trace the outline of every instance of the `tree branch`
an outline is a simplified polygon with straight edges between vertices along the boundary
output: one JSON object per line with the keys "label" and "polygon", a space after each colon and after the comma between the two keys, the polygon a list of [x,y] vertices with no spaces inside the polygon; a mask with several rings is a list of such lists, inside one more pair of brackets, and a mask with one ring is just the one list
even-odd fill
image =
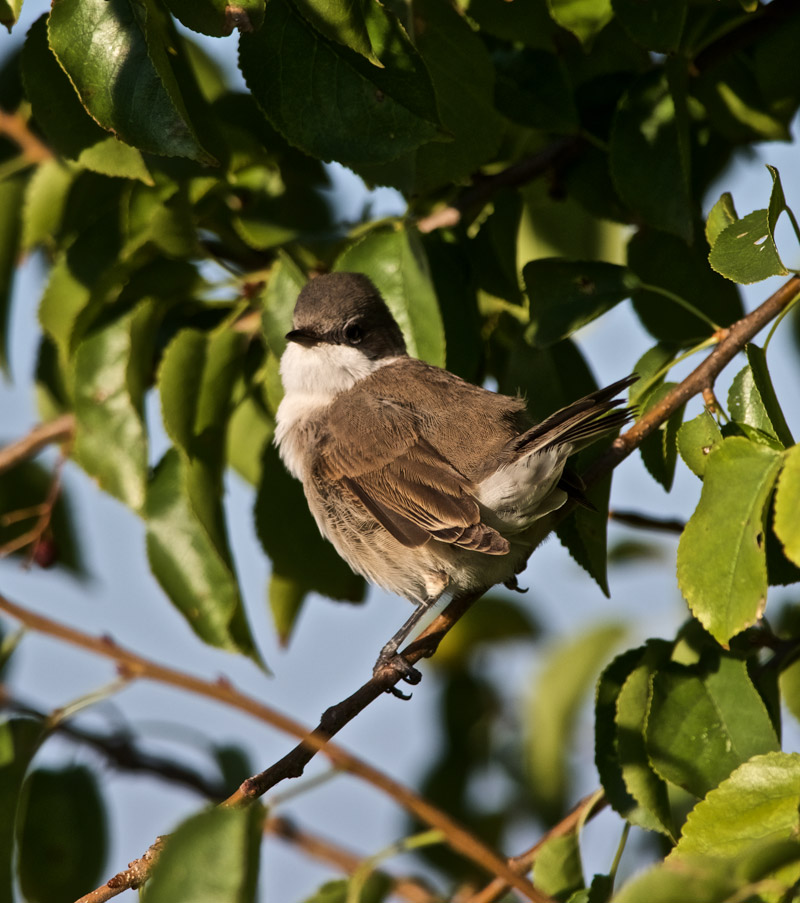
{"label": "tree branch", "polygon": [[669,518],[659,518],[630,511],[609,510],[609,519],[621,524],[636,528],[681,534],[686,524],[679,519]]}
{"label": "tree branch", "polygon": [[75,427],[75,418],[73,414],[68,413],[46,423],[40,424],[35,427],[24,437],[0,449],[0,475],[22,461],[33,457],[50,444],[70,441],[74,435]]}
{"label": "tree branch", "polygon": [[27,160],[31,163],[37,163],[54,158],[53,152],[30,130],[26,121],[20,113],[8,113],[0,109],[0,134],[5,134],[18,145]]}

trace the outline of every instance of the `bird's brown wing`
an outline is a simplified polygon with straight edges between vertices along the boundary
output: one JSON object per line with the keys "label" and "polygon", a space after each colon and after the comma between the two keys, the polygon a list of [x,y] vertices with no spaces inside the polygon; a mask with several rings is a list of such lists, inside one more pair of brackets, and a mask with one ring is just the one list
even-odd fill
{"label": "bird's brown wing", "polygon": [[481,522],[480,509],[472,493],[474,487],[424,438],[418,417],[406,406],[395,401],[360,393],[340,397],[329,409],[313,466],[320,490],[329,480],[338,483],[354,496],[387,531],[406,547],[421,547],[432,538],[483,553],[500,555],[508,553],[509,543],[496,531]]}

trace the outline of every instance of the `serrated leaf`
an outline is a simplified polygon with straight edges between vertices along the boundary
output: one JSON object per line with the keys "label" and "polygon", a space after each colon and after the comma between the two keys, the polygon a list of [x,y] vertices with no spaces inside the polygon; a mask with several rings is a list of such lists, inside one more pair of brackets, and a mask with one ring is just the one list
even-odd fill
{"label": "serrated leaf", "polygon": [[620,100],[612,127],[610,139],[610,166],[613,179],[621,199],[650,225],[690,242],[693,235],[693,204],[690,189],[687,155],[684,150],[688,144],[688,119],[685,114],[685,93],[673,82],[668,80],[663,70],[657,69],[638,78]]}
{"label": "serrated leaf", "polygon": [[773,181],[768,208],[755,211],[725,227],[717,237],[709,255],[709,262],[713,269],[734,282],[749,284],[760,281],[774,275],[787,275],[789,271],[782,262],[775,242],[775,229],[780,213],[787,209],[778,171],[773,167],[767,166]]}
{"label": "serrated leaf", "polygon": [[691,471],[702,479],[705,473],[708,457],[715,447],[722,442],[722,434],[716,421],[708,411],[704,410],[697,417],[682,424],[677,435],[677,447],[682,458]]}
{"label": "serrated leaf", "polygon": [[783,467],[777,482],[775,502],[774,530],[783,546],[784,555],[800,568],[800,445],[795,445],[785,453]]}
{"label": "serrated leaf", "polygon": [[13,279],[22,230],[22,225],[20,213],[27,179],[23,176],[17,176],[0,181],[0,368],[8,375],[9,370],[8,351],[8,325]]}
{"label": "serrated leaf", "polygon": [[424,249],[416,231],[391,227],[375,229],[348,247],[336,260],[333,269],[340,272],[347,271],[360,272],[370,277],[380,292],[404,334],[409,354],[438,366],[445,366],[444,329]]}
{"label": "serrated leaf", "polygon": [[259,868],[259,852],[265,811],[258,804],[241,809],[214,808],[191,817],[178,826],[170,835],[152,870],[143,894],[145,903],[231,903],[255,903]]}
{"label": "serrated leaf", "polygon": [[739,219],[734,206],[733,199],[730,192],[724,192],[712,208],[706,221],[705,233],[709,248],[713,248],[717,239],[724,229]]}
{"label": "serrated leaf", "polygon": [[765,441],[778,446],[777,436],[765,407],[749,363],[734,377],[729,391],[728,400],[729,413],[733,422],[747,433],[748,437],[757,441]]}
{"label": "serrated leaf", "polygon": [[766,603],[767,579],[764,543],[764,521],[766,506],[782,462],[780,452],[740,437],[731,437],[723,441],[708,457],[700,501],[681,537],[678,552],[678,584],[692,611],[705,628],[722,644],[758,619]]}
{"label": "serrated leaf", "polygon": [[656,830],[670,837],[674,834],[666,784],[654,771],[649,759],[645,739],[645,733],[650,707],[653,677],[659,662],[665,654],[665,645],[656,643],[646,649],[642,659],[628,675],[621,687],[616,702],[617,749],[622,776],[626,788],[639,807],[636,817],[636,823],[651,830]]}
{"label": "serrated leaf", "polygon": [[730,863],[706,859],[696,860],[687,860],[679,863],[669,860],[659,863],[633,878],[614,897],[614,903],[672,903],[679,900],[683,903],[723,903],[735,897],[741,884],[732,873]]}
{"label": "serrated leaf", "polygon": [[130,145],[155,154],[186,157],[204,163],[214,163],[214,159],[201,145],[187,109],[170,56],[177,54],[174,45],[176,38],[163,11],[149,0],[54,0],[48,21],[49,43],[57,59],[70,78],[84,106],[100,125]]}
{"label": "serrated leaf", "polygon": [[25,782],[23,812],[18,831],[18,870],[20,887],[27,901],[38,903],[59,899],[73,900],[98,883],[105,863],[108,844],[107,821],[104,803],[95,776],[85,766],[73,765],[60,769],[37,769],[30,774]]}
{"label": "serrated leaf", "polygon": [[[438,121],[433,90],[425,68],[397,19],[377,4],[370,4],[368,26],[372,47],[385,68],[376,67],[359,54],[324,37],[303,19],[289,0],[271,0],[267,5],[264,24],[257,33],[241,35],[239,64],[248,86],[271,123],[290,143],[325,161],[336,160],[349,165],[386,163],[438,136]],[[313,115],[302,112],[313,108]]]}
{"label": "serrated leaf", "polygon": [[719,784],[736,768],[753,756],[778,749],[780,745],[765,705],[748,674],[746,662],[725,654],[707,657],[698,667],[672,665],[660,670],[654,680],[646,734],[647,749],[653,766],[662,777],[700,797]]}
{"label": "serrated leaf", "polygon": [[578,711],[610,652],[619,642],[623,632],[621,626],[605,624],[594,628],[560,645],[551,651],[532,691],[525,718],[525,755],[529,788],[545,821],[552,822],[563,813],[568,774],[567,769],[569,744]]}
{"label": "serrated leaf", "polygon": [[756,756],[739,767],[689,813],[679,843],[666,861],[676,863],[693,855],[735,857],[742,854],[755,842],[796,838],[800,827],[800,754],[775,751]]}
{"label": "serrated leaf", "polygon": [[[640,444],[639,448],[643,462],[651,476],[669,493],[672,486],[677,458],[677,434],[682,423],[685,405],[681,405],[677,410]],[[677,383],[665,382],[648,395],[642,411],[642,416],[646,414],[676,387]]]}
{"label": "serrated leaf", "polygon": [[[591,509],[581,506],[577,507],[572,514],[556,526],[556,533],[561,544],[567,549],[571,556],[595,581],[605,596],[610,596],[607,569],[608,556],[607,551],[607,531],[611,478],[609,476],[594,483],[585,493],[586,498],[593,507]],[[607,447],[611,440],[596,443],[580,455],[580,460],[585,464],[596,457]]]}
{"label": "serrated leaf", "polygon": [[151,301],[143,301],[133,309],[96,324],[80,343],[75,353],[73,393],[76,419],[75,456],[83,468],[98,481],[100,487],[136,511],[144,505],[148,458],[148,444],[143,412],[144,388],[151,367],[153,335],[156,326],[155,309]]}
{"label": "serrated leaf", "polygon": [[206,35],[217,37],[229,36],[235,28],[242,33],[254,31],[261,27],[264,16],[265,0],[237,0],[236,4],[228,0],[167,0],[167,6],[175,17],[188,28]]}
{"label": "serrated leaf", "polygon": [[633,39],[651,51],[666,53],[677,50],[679,45],[687,10],[687,0],[652,0],[646,4],[633,0],[611,0],[614,14]]}
{"label": "serrated leaf", "polygon": [[112,136],[108,136],[83,149],[77,157],[77,164],[102,175],[137,180],[149,186],[154,184],[153,178],[139,150]]}
{"label": "serrated leaf", "polygon": [[380,60],[375,56],[369,34],[367,19],[367,11],[369,7],[369,0],[310,0],[295,0],[298,9],[325,37],[344,45],[370,60],[373,64],[381,66]]}
{"label": "serrated leaf", "polygon": [[553,19],[562,27],[570,31],[584,44],[590,44],[593,39],[600,31],[613,17],[613,13],[611,0],[547,0],[548,8]]}
{"label": "serrated leaf", "polygon": [[[148,559],[154,575],[173,603],[183,615],[197,635],[206,643],[230,651],[235,651],[259,661],[247,624],[237,581],[227,554],[221,552],[212,538],[203,520],[194,509],[189,488],[189,465],[175,449],[170,449],[155,469],[148,486],[145,508]],[[221,519],[221,504],[217,495],[217,517]]]}
{"label": "serrated leaf", "polygon": [[794,445],[794,441],[777,398],[768,369],[764,349],[750,342],[745,349],[753,379],[766,415],[778,440],[787,448]]}
{"label": "serrated leaf", "polygon": [[[705,246],[700,236],[691,247],[676,236],[650,229],[639,229],[628,242],[628,264],[643,283],[666,291],[686,301],[712,321],[726,327],[743,316],[744,312],[738,288],[709,268]],[[688,347],[709,336],[711,330],[709,323],[664,294],[644,288],[636,292],[633,298],[633,306],[646,329],[654,336],[664,342]]]}
{"label": "serrated leaf", "polygon": [[531,324],[526,332],[526,340],[535,347],[546,347],[566,337],[579,328],[595,319],[636,291],[640,285],[638,277],[630,270],[622,266],[598,261],[592,262],[567,261],[559,258],[532,260],[523,267],[523,274],[531,305]]}
{"label": "serrated leaf", "polygon": [[504,124],[494,105],[495,69],[485,44],[451,5],[434,0],[412,0],[410,11],[415,30],[415,45],[432,80],[441,124],[449,140],[428,141],[415,150],[382,166],[355,167],[368,184],[392,185],[408,196],[428,193],[434,188],[458,182],[466,178],[495,155],[503,135]]}

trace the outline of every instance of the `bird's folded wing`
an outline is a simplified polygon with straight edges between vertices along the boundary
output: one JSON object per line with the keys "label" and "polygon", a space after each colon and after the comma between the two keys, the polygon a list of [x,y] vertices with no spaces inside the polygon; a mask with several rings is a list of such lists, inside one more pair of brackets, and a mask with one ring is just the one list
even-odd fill
{"label": "bird's folded wing", "polygon": [[[391,535],[408,547],[421,547],[432,538],[465,548],[489,554],[506,554],[509,548],[508,542],[496,531],[481,522],[480,509],[472,493],[473,486],[421,436],[413,414],[403,410],[384,411],[359,432],[356,445],[351,410],[347,418],[330,418],[328,431],[315,466],[326,481],[337,481],[349,491]],[[365,432],[371,439],[364,447]]]}

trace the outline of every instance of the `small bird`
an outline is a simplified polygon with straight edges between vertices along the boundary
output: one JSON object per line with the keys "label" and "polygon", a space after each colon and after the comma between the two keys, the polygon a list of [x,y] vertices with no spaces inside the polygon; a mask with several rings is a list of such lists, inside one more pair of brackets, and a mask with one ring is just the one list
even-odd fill
{"label": "small bird", "polygon": [[[535,425],[526,414],[524,399],[495,393],[472,384],[447,371],[408,356],[402,332],[373,283],[360,273],[334,273],[314,278],[300,291],[280,368],[285,393],[277,411],[275,440],[288,471],[302,482],[309,507],[320,530],[354,571],[381,587],[409,599],[417,606],[414,614],[382,650],[375,673],[391,661],[402,643],[421,633],[450,600],[462,594],[483,591],[500,582],[513,588],[533,549],[547,535],[541,520],[572,496],[581,502],[580,479],[565,473],[567,458],[579,449],[628,422],[632,413],[613,397],[636,379],[630,376],[578,400]],[[402,657],[394,661],[413,684],[420,676]]]}

